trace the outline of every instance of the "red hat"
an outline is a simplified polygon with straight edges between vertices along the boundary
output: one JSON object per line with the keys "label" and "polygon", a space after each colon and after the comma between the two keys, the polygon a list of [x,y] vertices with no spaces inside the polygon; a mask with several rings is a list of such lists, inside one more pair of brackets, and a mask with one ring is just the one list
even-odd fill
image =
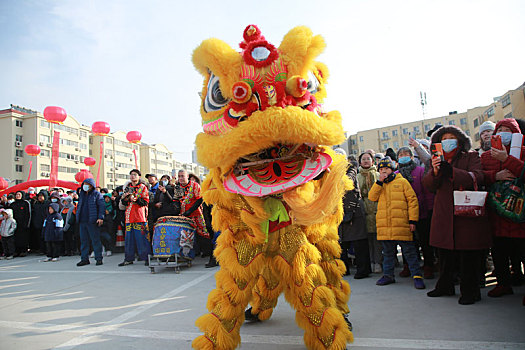
{"label": "red hat", "polygon": [[520,127],[519,126],[517,122],[514,118],[507,118],[497,122],[497,123],[495,127],[495,134],[501,126],[509,127],[508,128],[512,130],[510,131],[513,133],[521,133]]}

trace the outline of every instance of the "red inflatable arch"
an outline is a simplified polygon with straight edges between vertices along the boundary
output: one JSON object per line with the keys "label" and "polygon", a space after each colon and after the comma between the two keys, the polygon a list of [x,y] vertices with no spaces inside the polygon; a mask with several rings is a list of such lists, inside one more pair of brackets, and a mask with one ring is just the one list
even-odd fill
{"label": "red inflatable arch", "polygon": [[[4,194],[8,194],[9,193],[27,189],[30,187],[50,187],[50,179],[42,179],[40,180],[34,180],[21,183],[6,189],[0,191],[0,196]],[[56,187],[60,187],[75,190],[80,187],[79,183],[60,180],[57,180]]]}

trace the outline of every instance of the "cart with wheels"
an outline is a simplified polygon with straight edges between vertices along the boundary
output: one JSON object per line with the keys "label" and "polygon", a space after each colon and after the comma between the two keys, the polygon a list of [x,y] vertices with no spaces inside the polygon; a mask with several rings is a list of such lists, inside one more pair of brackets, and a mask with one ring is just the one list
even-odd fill
{"label": "cart with wheels", "polygon": [[180,267],[191,267],[192,262],[195,255],[193,247],[195,232],[194,224],[192,220],[183,216],[165,216],[160,218],[156,221],[154,229],[152,246],[153,250],[153,254],[147,256],[151,273],[155,273],[155,267],[170,267],[175,268],[175,273],[180,273]]}

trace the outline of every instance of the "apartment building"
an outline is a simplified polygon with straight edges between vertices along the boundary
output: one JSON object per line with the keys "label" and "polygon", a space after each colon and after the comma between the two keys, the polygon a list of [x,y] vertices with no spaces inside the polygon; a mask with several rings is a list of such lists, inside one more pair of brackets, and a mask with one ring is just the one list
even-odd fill
{"label": "apartment building", "polygon": [[496,122],[502,119],[511,117],[516,118],[525,119],[525,83],[519,87],[493,99],[492,103],[488,105],[469,109],[465,112],[459,113],[454,111],[445,116],[421,120],[357,132],[347,138],[347,145],[339,145],[352,154],[357,155],[368,149],[372,149],[378,152],[384,152],[389,148],[396,150],[403,146],[407,146],[409,137],[419,138],[427,138],[426,134],[430,130],[437,124],[448,125],[456,125],[466,132],[472,138],[475,148],[479,140],[479,135],[478,131],[479,127],[483,122],[488,120]]}
{"label": "apartment building", "polygon": [[140,146],[136,144],[129,143],[126,138],[126,132],[122,131],[117,131],[104,136],[90,135],[90,156],[96,159],[97,163],[91,169],[94,177],[97,178],[98,167],[100,160],[100,151],[102,142],[102,161],[100,164],[100,170],[99,185],[111,190],[116,187],[125,183],[129,178],[129,171],[135,167],[135,153],[137,157],[137,163],[140,167],[140,154],[139,150]]}
{"label": "apartment building", "polygon": [[159,178],[163,175],[168,175],[172,176],[173,170],[173,152],[168,149],[165,145],[161,144],[155,144],[149,145],[144,143],[140,145],[141,158],[140,169],[143,174],[150,173],[156,174]]}
{"label": "apartment building", "polygon": [[[51,167],[51,153],[54,131],[58,131],[60,135],[60,146],[58,170],[58,179],[75,182],[74,176],[83,166],[83,159],[89,155],[88,136],[90,128],[80,123],[73,117],[69,115],[62,125],[51,124],[44,119],[43,114],[33,110],[13,105],[8,108],[0,111],[0,146],[2,150],[0,154],[0,175],[8,180],[10,186],[23,182],[28,179],[32,180],[49,178]],[[28,156],[23,149],[30,144],[40,145],[41,151],[38,156]],[[31,174],[29,174],[29,160],[33,163]]]}

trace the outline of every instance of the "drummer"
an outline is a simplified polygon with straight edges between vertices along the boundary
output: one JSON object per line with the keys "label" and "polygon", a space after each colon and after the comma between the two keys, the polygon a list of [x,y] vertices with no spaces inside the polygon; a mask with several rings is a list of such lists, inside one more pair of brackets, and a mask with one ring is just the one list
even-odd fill
{"label": "drummer", "polygon": [[[210,236],[206,229],[202,211],[202,201],[200,185],[195,180],[190,180],[186,170],[179,170],[178,177],[179,186],[184,192],[180,201],[181,205],[181,215],[185,216],[193,220],[197,233],[196,240],[197,246],[201,246],[201,248],[207,247],[209,245],[203,242],[210,242]],[[203,251],[202,252],[204,256],[207,253]],[[208,250],[211,250],[211,244],[209,248]],[[208,252],[208,254],[212,252]]]}

